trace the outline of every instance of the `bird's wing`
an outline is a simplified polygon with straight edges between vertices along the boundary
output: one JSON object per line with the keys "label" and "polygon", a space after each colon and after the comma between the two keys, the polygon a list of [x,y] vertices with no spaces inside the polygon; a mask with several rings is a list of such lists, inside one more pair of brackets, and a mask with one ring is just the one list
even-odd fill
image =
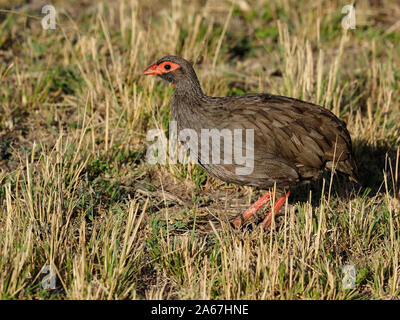
{"label": "bird's wing", "polygon": [[257,160],[255,174],[262,174],[262,165],[269,174],[273,171],[282,176],[287,176],[289,180],[296,180],[299,172],[302,179],[315,178],[325,164],[329,169],[329,164],[335,162],[338,170],[351,175],[353,164],[351,153],[351,140],[345,124],[328,110],[313,104],[290,98],[272,95],[264,95],[254,94],[227,98],[223,98],[211,108],[211,113],[218,112],[220,116],[222,107],[224,116],[215,117],[219,122],[214,124],[216,128],[243,129],[254,129],[255,156]]}

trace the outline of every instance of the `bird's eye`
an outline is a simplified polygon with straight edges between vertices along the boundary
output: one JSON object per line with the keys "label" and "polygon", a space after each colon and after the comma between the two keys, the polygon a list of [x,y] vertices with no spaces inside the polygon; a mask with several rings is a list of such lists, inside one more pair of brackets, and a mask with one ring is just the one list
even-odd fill
{"label": "bird's eye", "polygon": [[167,70],[169,70],[171,67],[171,65],[167,64],[163,67]]}

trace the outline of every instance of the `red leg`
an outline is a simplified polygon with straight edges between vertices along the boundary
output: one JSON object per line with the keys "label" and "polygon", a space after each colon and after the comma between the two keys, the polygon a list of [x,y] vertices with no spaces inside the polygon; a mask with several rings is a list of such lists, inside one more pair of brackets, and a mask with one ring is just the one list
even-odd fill
{"label": "red leg", "polygon": [[278,199],[275,203],[274,208],[271,209],[261,224],[264,228],[264,230],[267,230],[271,224],[273,216],[276,214],[274,213],[278,213],[280,209],[281,209],[289,195],[290,195],[290,190],[286,195]]}
{"label": "red leg", "polygon": [[256,212],[264,205],[271,200],[271,196],[272,194],[271,192],[267,192],[259,199],[248,209],[241,215],[235,219],[232,223],[234,227],[239,227]]}

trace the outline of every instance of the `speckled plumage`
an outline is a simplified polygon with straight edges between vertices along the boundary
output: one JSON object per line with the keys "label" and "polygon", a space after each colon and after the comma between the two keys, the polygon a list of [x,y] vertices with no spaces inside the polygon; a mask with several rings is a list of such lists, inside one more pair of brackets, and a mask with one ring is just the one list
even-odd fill
{"label": "speckled plumage", "polygon": [[158,76],[175,85],[171,106],[173,119],[177,121],[178,129],[191,128],[200,133],[200,129],[254,129],[254,171],[248,175],[235,175],[236,164],[205,164],[199,163],[209,174],[222,180],[242,185],[248,185],[266,189],[276,185],[279,190],[287,189],[299,183],[310,181],[318,178],[324,169],[332,170],[333,164],[337,171],[343,172],[356,182],[357,176],[357,168],[352,156],[352,145],[350,136],[346,128],[346,124],[337,118],[332,112],[318,105],[287,97],[267,94],[248,94],[230,97],[210,97],[204,94],[194,70],[191,64],[182,58],[174,56],[167,56],[156,62],[159,64],[166,61],[170,61],[181,65],[179,69]]}

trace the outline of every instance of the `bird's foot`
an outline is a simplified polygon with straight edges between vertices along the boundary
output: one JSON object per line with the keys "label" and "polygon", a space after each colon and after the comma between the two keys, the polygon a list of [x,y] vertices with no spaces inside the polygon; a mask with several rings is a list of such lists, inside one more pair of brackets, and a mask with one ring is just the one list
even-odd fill
{"label": "bird's foot", "polygon": [[242,214],[235,219],[232,223],[233,226],[237,228],[243,225],[243,223],[247,220],[253,215],[264,205],[271,200],[272,192],[267,192]]}
{"label": "bird's foot", "polygon": [[[264,205],[272,199],[273,193],[271,192],[267,192],[259,199],[248,209],[241,215],[235,219],[232,223],[233,226],[237,228],[243,225],[245,221],[249,219],[253,215]],[[285,202],[287,197],[288,197],[290,193],[289,191],[286,195],[278,199],[275,204],[273,210],[272,208],[266,217],[260,225],[266,230],[268,229],[272,221],[274,214],[275,213],[279,212]]]}
{"label": "bird's foot", "polygon": [[261,224],[261,225],[266,231],[268,229],[272,222],[272,220],[275,214],[279,212],[280,208],[281,209],[289,195],[290,195],[290,190],[287,194],[280,198],[276,201],[274,206],[269,212]]}

